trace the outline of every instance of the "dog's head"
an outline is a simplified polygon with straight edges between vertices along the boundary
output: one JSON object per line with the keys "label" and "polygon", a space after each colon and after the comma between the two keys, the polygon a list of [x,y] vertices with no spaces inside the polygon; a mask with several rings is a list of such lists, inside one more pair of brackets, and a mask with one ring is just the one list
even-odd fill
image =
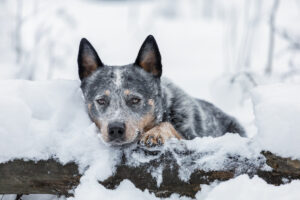
{"label": "dog's head", "polygon": [[104,141],[113,145],[120,145],[135,142],[139,135],[153,127],[161,120],[162,114],[162,99],[161,94],[160,79],[162,72],[161,57],[154,37],[150,35],[146,38],[139,51],[136,61],[132,64],[121,66],[110,66],[103,64],[97,53],[91,44],[86,39],[82,39],[80,43],[78,58],[79,74],[81,81],[81,88],[83,92],[90,117],[95,123],[100,130],[101,136]]}

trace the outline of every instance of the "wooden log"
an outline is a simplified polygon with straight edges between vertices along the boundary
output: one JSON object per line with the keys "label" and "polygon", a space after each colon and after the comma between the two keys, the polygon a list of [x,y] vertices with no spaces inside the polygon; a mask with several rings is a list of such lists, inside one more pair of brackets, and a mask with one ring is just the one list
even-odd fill
{"label": "wooden log", "polygon": [[68,191],[79,184],[79,180],[81,176],[78,171],[78,167],[75,163],[71,163],[63,165],[56,161],[52,159],[47,161],[42,160],[37,162],[31,161],[16,160],[5,163],[0,164],[0,193],[5,194],[46,194],[69,195]]}
{"label": "wooden log", "polygon": [[[123,179],[128,179],[138,188],[142,190],[147,189],[159,197],[168,197],[173,193],[193,197],[201,188],[200,184],[208,184],[214,181],[225,181],[241,174],[247,174],[251,177],[257,175],[270,184],[279,185],[295,179],[300,179],[300,161],[287,158],[283,158],[275,155],[270,152],[261,152],[262,158],[260,158],[261,165],[252,166],[250,160],[230,156],[226,159],[230,165],[223,170],[213,171],[207,171],[200,169],[195,170],[190,176],[190,180],[186,182],[180,179],[178,175],[179,166],[171,153],[167,152],[147,163],[134,167],[126,164],[126,158],[124,158],[122,163],[117,166],[115,174],[103,181],[98,182],[107,188],[112,189],[116,188]],[[46,194],[69,195],[69,191],[78,185],[81,176],[75,163],[71,163],[63,165],[52,159],[51,160],[34,162],[30,161],[16,160],[0,164],[0,194]],[[159,186],[149,170],[151,167],[163,164],[164,167],[162,171],[162,181]],[[266,170],[264,164],[266,163],[272,170]],[[185,156],[190,156],[192,152],[185,152]],[[243,168],[239,167],[238,171],[236,166],[243,166]]]}

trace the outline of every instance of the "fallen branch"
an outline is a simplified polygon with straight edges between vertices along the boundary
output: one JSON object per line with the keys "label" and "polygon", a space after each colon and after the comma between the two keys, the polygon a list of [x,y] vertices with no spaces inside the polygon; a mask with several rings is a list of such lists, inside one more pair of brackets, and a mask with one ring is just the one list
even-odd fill
{"label": "fallen branch", "polygon": [[[178,175],[179,166],[171,153],[166,152],[148,163],[142,164],[136,167],[131,166],[126,164],[126,159],[123,155],[123,161],[116,169],[116,173],[107,179],[99,183],[110,189],[116,188],[123,179],[128,179],[138,188],[142,190],[147,189],[151,192],[160,197],[165,197],[169,196],[173,193],[194,197],[197,191],[201,190],[200,184],[208,184],[217,181],[225,181],[241,174],[247,174],[251,177],[257,175],[270,184],[279,185],[295,179],[300,179],[300,161],[287,158],[283,158],[275,155],[270,152],[262,152],[260,158],[258,158],[260,164],[252,166],[250,161],[246,158],[228,156],[226,159],[231,164],[223,170],[215,171],[208,171],[197,169],[191,174],[188,182],[181,180]],[[16,160],[0,164],[0,193],[5,194],[46,194],[69,195],[69,191],[78,185],[81,176],[75,163],[71,163],[63,165],[53,159],[51,160],[34,162],[30,161]],[[162,183],[158,186],[155,178],[153,178],[149,170],[150,168],[163,164],[164,167],[162,171]],[[192,152],[180,152],[187,156],[191,156]],[[266,169],[266,163],[272,170]]]}

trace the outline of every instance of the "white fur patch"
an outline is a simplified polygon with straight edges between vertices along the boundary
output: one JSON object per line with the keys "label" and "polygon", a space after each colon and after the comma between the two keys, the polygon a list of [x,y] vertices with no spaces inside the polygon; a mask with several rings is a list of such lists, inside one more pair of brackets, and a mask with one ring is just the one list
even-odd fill
{"label": "white fur patch", "polygon": [[120,69],[116,69],[115,72],[115,78],[116,76],[115,83],[117,87],[120,87],[122,84],[122,78],[121,80],[122,75],[122,71]]}

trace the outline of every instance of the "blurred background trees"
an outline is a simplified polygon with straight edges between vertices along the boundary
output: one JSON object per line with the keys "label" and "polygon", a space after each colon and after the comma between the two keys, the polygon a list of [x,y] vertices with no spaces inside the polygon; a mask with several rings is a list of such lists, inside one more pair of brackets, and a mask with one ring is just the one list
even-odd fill
{"label": "blurred background trees", "polygon": [[110,64],[125,64],[132,61],[141,42],[149,34],[154,34],[158,41],[163,55],[164,73],[195,96],[207,98],[216,102],[221,97],[228,96],[227,100],[223,98],[220,104],[231,102],[242,103],[247,97],[250,90],[257,85],[272,82],[300,82],[300,24],[300,0],[294,0],[285,1],[279,0],[175,0],[121,1],[79,0],[75,1],[43,0],[0,0],[0,79],[9,79],[45,80],[58,78],[71,79],[77,79],[76,59],[78,44],[81,37],[87,37],[99,49],[101,57]]}
{"label": "blurred background trees", "polygon": [[[72,31],[76,25],[76,23],[68,13],[64,6],[60,5],[54,6],[48,4],[52,2],[33,0],[13,0],[15,1],[1,0],[1,7],[5,14],[1,16],[0,20],[3,28],[1,43],[3,43],[1,50],[2,59],[7,60],[11,64],[4,66],[3,64],[1,71],[12,71],[14,72],[9,74],[9,78],[33,80],[40,79],[50,79],[53,77],[53,73],[58,66],[64,66],[65,64],[64,56],[69,56],[70,47],[67,42],[61,39],[63,35],[69,34],[69,37],[72,37]],[[9,56],[11,60],[10,60],[5,56]]]}

